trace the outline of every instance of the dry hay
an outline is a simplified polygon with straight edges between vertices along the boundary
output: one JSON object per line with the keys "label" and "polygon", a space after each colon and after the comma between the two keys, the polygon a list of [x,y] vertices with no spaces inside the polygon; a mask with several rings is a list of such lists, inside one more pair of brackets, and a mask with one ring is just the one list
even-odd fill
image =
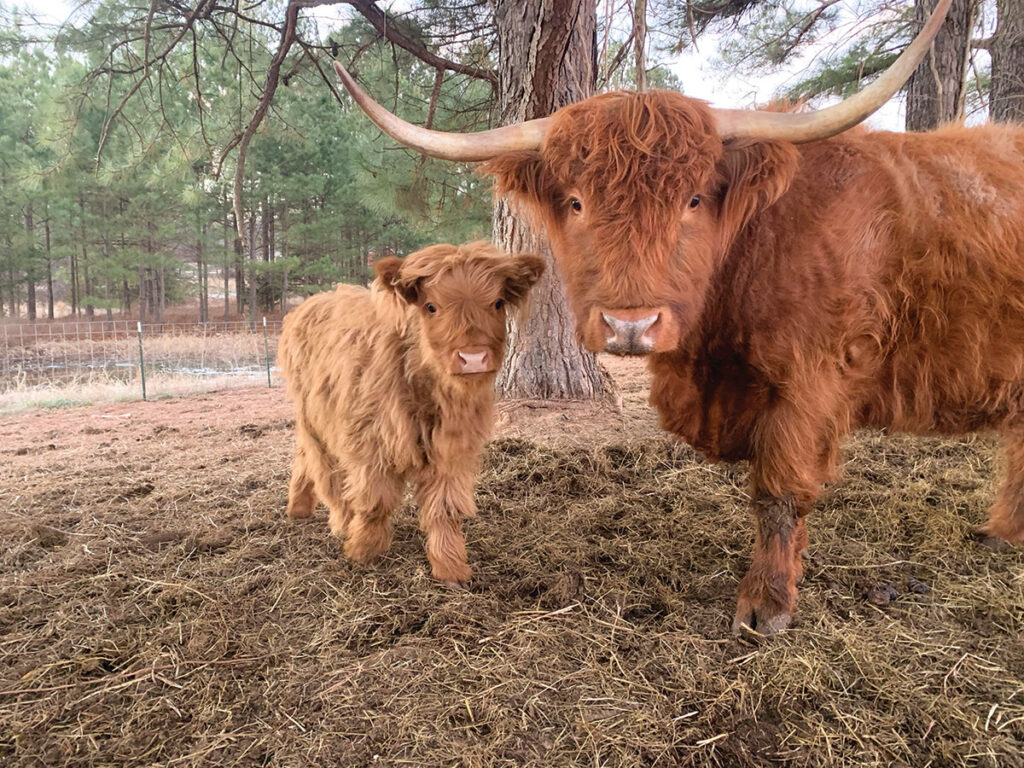
{"label": "dry hay", "polygon": [[993,442],[860,437],[852,444],[846,478],[816,511],[799,627],[764,645],[735,640],[726,633],[751,544],[743,469],[708,464],[662,437],[583,448],[552,448],[507,438],[491,445],[478,495],[481,516],[466,527],[475,580],[470,591],[452,591],[431,582],[412,508],[399,515],[394,547],[379,565],[365,570],[345,561],[321,514],[311,523],[290,523],[283,516],[291,439],[287,419],[242,425],[201,427],[195,434],[172,420],[76,446],[60,442],[2,447],[0,591],[0,762],[7,766],[399,766],[711,765],[1024,766],[1024,579],[1020,552],[990,554],[965,540],[991,500]]}

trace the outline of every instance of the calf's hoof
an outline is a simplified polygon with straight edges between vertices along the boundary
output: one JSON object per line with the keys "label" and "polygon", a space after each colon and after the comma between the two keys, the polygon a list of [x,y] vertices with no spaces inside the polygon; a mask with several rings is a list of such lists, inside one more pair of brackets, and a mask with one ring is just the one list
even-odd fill
{"label": "calf's hoof", "polygon": [[307,508],[309,509],[287,507],[286,514],[289,519],[296,520],[302,520],[311,518],[313,515],[313,508]]}
{"label": "calf's hoof", "polygon": [[391,531],[384,527],[371,529],[363,529],[355,536],[351,530],[344,544],[344,551],[347,557],[362,565],[370,565],[381,557],[390,548],[391,538]]}
{"label": "calf's hoof", "polygon": [[432,570],[433,577],[438,581],[450,587],[463,589],[468,587],[471,579],[472,571],[468,564],[464,563],[449,563],[445,564],[434,564]]}
{"label": "calf's hoof", "polygon": [[739,636],[749,633],[770,637],[790,627],[795,615],[795,611],[788,611],[782,608],[765,605],[755,606],[751,603],[741,599],[736,612],[732,626],[732,634]]}

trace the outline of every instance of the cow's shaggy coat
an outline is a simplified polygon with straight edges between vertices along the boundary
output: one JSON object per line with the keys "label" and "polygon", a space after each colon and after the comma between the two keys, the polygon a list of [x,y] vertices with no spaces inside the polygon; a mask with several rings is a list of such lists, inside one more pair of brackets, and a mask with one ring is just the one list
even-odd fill
{"label": "cow's shaggy coat", "polygon": [[293,518],[310,517],[319,498],[328,508],[331,531],[345,534],[345,554],[359,562],[369,562],[384,552],[391,542],[391,515],[400,502],[407,482],[413,481],[434,578],[453,584],[464,584],[471,578],[460,521],[475,514],[474,485],[480,454],[493,425],[494,377],[503,357],[506,332],[506,308],[521,303],[543,270],[543,260],[529,255],[509,257],[487,244],[477,243],[462,246],[438,245],[416,252],[405,259],[387,258],[375,264],[378,276],[370,290],[343,284],[333,292],[312,297],[287,316],[279,347],[279,362],[296,408],[296,447],[286,514]]}
{"label": "cow's shaggy coat", "polygon": [[949,127],[920,135],[855,130],[799,146],[776,140],[744,139],[722,143],[707,105],[673,92],[600,95],[554,114],[542,150],[505,153],[488,162],[500,192],[521,200],[545,222],[582,338],[595,351],[650,353],[652,396],[663,426],[714,458],[750,461],[756,536],[752,567],[742,582],[734,629],[751,624],[767,634],[787,626],[795,612],[807,534],[803,516],[836,471],[839,440],[853,428],[871,427],[925,434],[952,434],[992,428],[1006,436],[1008,476],[981,534],[1006,542],[1024,541],[1024,128],[1017,126]]}

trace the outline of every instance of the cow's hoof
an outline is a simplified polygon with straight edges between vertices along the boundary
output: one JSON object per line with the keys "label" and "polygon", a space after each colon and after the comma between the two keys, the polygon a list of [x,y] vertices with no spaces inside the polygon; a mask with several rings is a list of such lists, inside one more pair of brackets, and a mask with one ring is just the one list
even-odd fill
{"label": "cow's hoof", "polygon": [[313,517],[313,509],[297,509],[287,508],[286,513],[287,517],[292,520],[306,520]]}
{"label": "cow's hoof", "polygon": [[770,637],[788,628],[793,620],[794,614],[786,611],[764,607],[758,609],[742,606],[737,611],[732,626],[733,635],[741,636],[752,635],[756,637]]}
{"label": "cow's hoof", "polygon": [[1014,549],[1014,545],[1010,542],[997,536],[990,535],[982,531],[978,531],[974,533],[973,537],[977,544],[992,552],[1008,552]]}

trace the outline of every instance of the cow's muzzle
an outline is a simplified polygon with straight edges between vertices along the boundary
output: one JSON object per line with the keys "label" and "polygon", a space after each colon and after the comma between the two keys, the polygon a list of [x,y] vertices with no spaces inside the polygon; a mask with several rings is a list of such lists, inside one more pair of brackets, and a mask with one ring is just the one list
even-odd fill
{"label": "cow's muzzle", "polygon": [[621,309],[596,307],[591,312],[584,334],[584,342],[589,349],[596,352],[606,352],[618,355],[644,355],[652,353],[670,351],[678,344],[678,326],[670,309],[666,307]]}

